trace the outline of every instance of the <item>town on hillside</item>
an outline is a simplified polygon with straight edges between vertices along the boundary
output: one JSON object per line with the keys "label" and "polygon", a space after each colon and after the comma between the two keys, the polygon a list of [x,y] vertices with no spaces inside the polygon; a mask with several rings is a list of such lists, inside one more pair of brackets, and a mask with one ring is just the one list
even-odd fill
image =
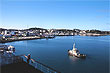
{"label": "town on hillside", "polygon": [[110,35],[110,31],[106,31],[94,30],[87,30],[73,29],[74,30],[66,29],[50,29],[36,28],[32,28],[20,30],[16,29],[8,29],[0,28],[0,38],[1,42],[8,40],[8,41],[11,40],[9,41],[14,40],[21,40],[19,39],[23,40],[21,39],[27,39],[25,40],[29,39],[44,38],[52,38],[56,36],[72,36],[76,35],[85,36],[99,36]]}

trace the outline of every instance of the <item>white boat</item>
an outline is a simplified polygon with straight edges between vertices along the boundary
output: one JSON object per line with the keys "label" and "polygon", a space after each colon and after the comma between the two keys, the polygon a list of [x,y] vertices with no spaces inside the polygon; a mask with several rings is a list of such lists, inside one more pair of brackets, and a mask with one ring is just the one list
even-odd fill
{"label": "white boat", "polygon": [[11,53],[15,52],[15,47],[10,45],[8,47],[8,52]]}
{"label": "white boat", "polygon": [[68,54],[72,56],[74,56],[80,58],[85,58],[87,56],[83,54],[80,54],[79,50],[76,48],[75,49],[75,44],[74,42],[73,49],[72,50],[68,50]]}
{"label": "white boat", "polygon": [[0,45],[0,52],[4,52],[11,53],[15,52],[15,48],[13,46],[9,45]]}

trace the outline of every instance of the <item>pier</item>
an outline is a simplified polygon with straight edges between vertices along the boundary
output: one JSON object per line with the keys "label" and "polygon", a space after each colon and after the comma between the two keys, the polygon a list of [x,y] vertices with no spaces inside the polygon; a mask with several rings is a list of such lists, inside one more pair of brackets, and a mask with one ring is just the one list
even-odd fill
{"label": "pier", "polygon": [[0,60],[1,72],[4,73],[61,73],[57,71],[39,62],[33,59],[31,59],[30,63],[27,63],[27,58],[26,60],[25,55],[17,55],[17,56],[12,53],[12,54],[4,52],[5,53],[0,53]]}
{"label": "pier", "polygon": [[36,69],[32,66],[23,61],[22,62],[14,63],[2,66],[1,67],[1,73],[44,73],[40,71],[41,70]]}
{"label": "pier", "polygon": [[36,69],[32,66],[28,64],[24,61],[22,57],[18,56],[16,56],[13,54],[3,53],[5,54],[0,53],[0,63],[1,69],[1,73],[44,73],[40,71],[41,70]]}
{"label": "pier", "polygon": [[0,43],[4,43],[17,41],[28,40],[41,39],[53,38],[55,37],[50,36],[52,37],[48,36],[50,37],[40,36],[42,37],[38,36],[30,36],[26,37],[18,37],[8,38],[0,40]]}
{"label": "pier", "polygon": [[40,39],[44,37],[32,36],[30,37],[18,37],[14,38],[16,37],[12,38],[7,38],[3,40],[0,40],[0,43],[4,43],[17,41],[28,40]]}

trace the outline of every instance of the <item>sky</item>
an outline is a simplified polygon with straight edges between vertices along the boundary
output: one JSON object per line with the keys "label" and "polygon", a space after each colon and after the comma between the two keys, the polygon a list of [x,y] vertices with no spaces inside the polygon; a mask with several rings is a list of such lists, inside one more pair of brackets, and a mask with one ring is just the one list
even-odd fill
{"label": "sky", "polygon": [[109,17],[110,16],[109,12],[110,10],[109,5],[109,1],[107,0],[0,0],[0,28],[15,29],[24,29],[34,27],[44,28],[49,29],[79,29],[86,30],[90,29],[105,30],[110,30],[110,26]]}

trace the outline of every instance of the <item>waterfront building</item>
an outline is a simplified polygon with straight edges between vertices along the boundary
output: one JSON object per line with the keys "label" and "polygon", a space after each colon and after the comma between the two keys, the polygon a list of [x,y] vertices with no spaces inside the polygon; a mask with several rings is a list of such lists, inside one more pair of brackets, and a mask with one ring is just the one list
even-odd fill
{"label": "waterfront building", "polygon": [[6,30],[5,29],[4,35],[6,35],[10,34],[10,32]]}
{"label": "waterfront building", "polygon": [[78,33],[82,34],[86,34],[86,31],[84,30],[82,30]]}
{"label": "waterfront building", "polygon": [[5,35],[3,35],[3,39],[7,38],[11,38],[12,36],[9,34]]}
{"label": "waterfront building", "polygon": [[19,35],[19,32],[17,31],[12,31],[9,33],[13,36]]}

